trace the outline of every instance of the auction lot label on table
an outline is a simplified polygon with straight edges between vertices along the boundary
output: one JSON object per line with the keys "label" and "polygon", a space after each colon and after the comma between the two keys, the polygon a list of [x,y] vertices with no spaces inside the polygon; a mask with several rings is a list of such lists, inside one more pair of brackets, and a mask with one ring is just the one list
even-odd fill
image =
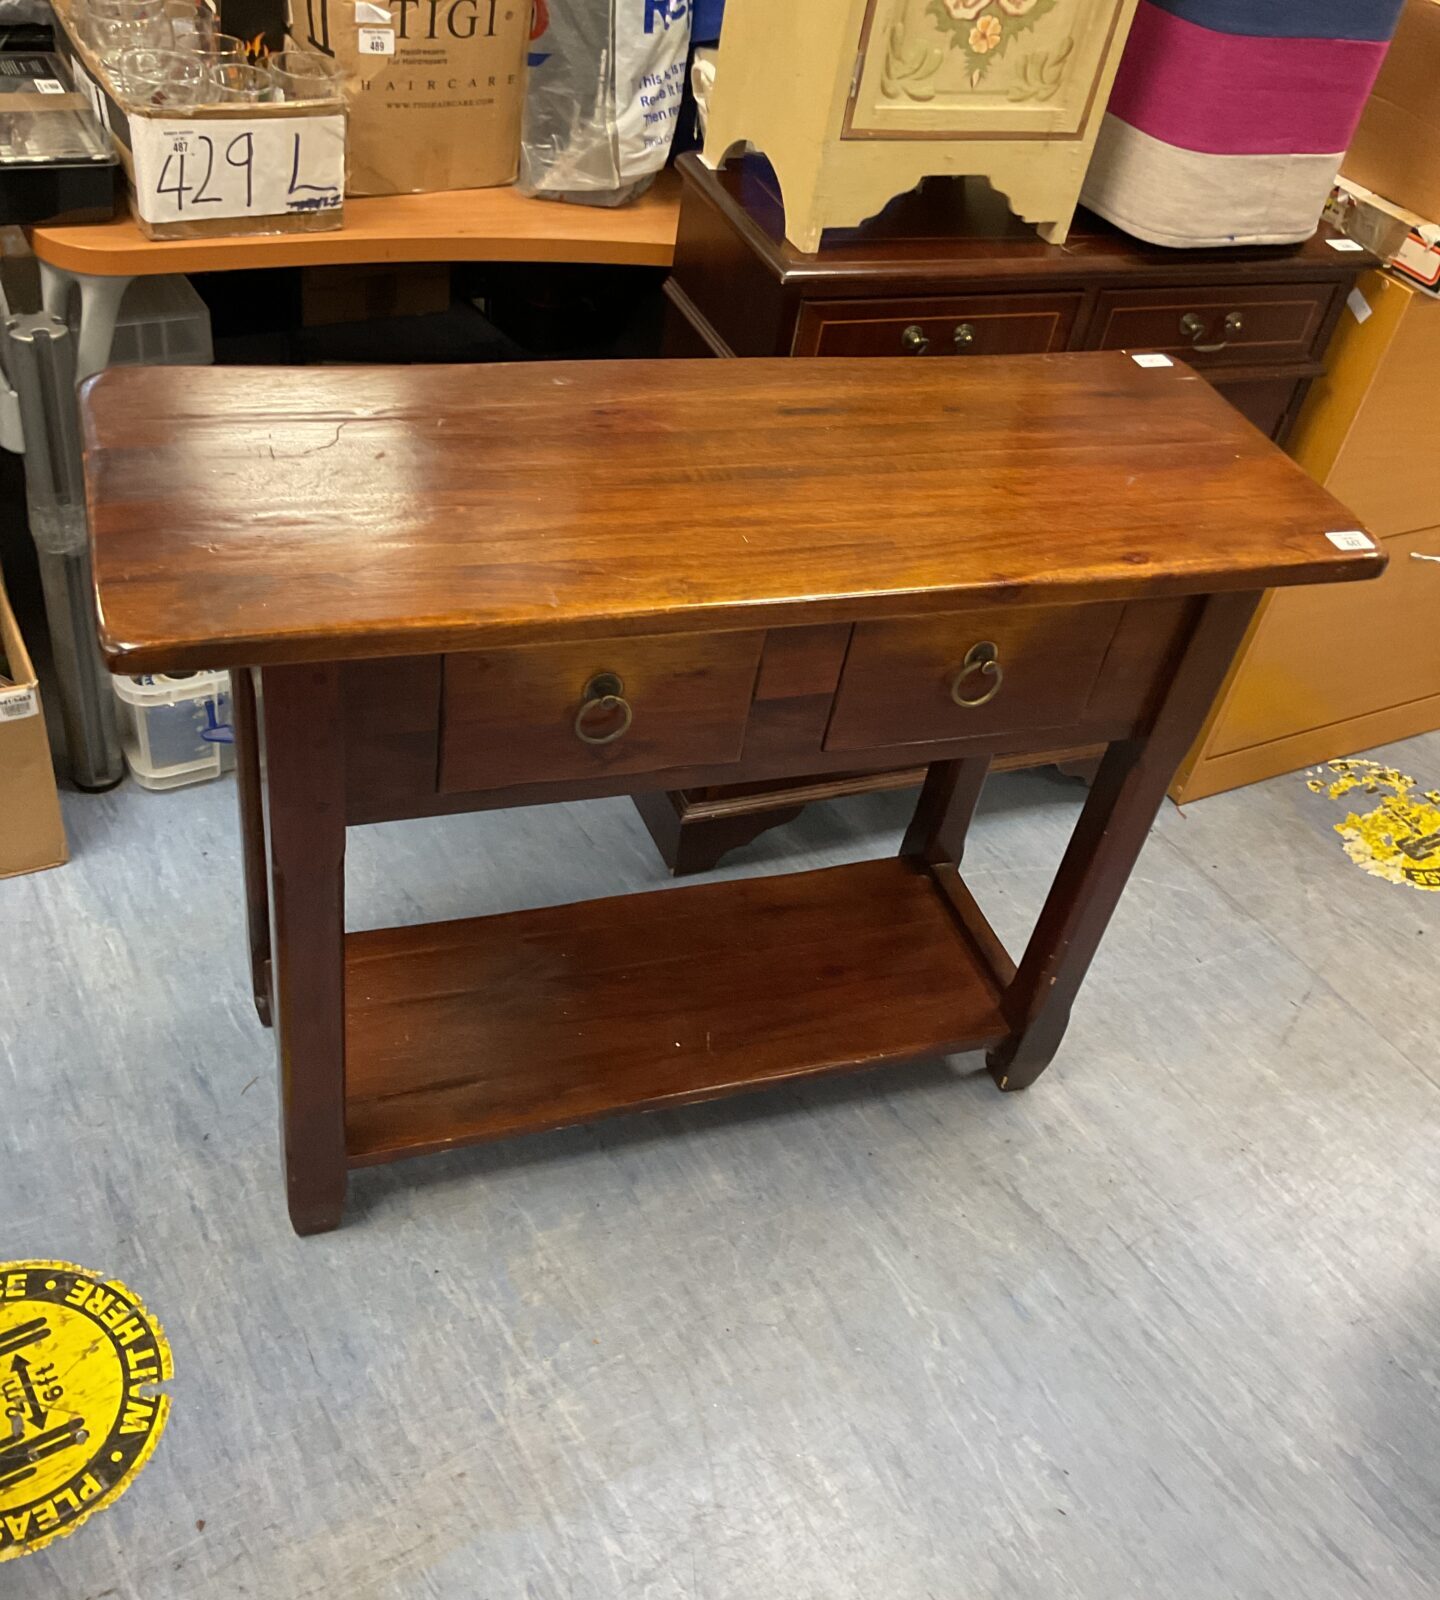
{"label": "auction lot label on table", "polygon": [[23,1261],[0,1264],[0,1535],[0,1562],[37,1550],[80,1526],[89,1516],[116,1500],[129,1486],[155,1449],[167,1419],[169,1401],[153,1387],[173,1374],[171,1354],[162,1329],[129,1288],[65,1262]]}
{"label": "auction lot label on table", "polygon": [[345,176],[345,117],[341,114],[316,116],[184,119],[132,116],[129,121],[136,202],[143,220],[152,223],[257,217],[335,209],[342,204]]}

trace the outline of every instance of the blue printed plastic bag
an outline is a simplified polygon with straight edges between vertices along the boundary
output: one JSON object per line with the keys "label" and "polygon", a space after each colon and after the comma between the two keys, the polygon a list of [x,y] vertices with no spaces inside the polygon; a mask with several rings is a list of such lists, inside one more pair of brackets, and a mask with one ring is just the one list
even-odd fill
{"label": "blue printed plastic bag", "polygon": [[518,185],[524,194],[606,205],[616,205],[645,189],[667,160],[681,104],[691,32],[691,0],[536,0],[536,26],[531,48]]}

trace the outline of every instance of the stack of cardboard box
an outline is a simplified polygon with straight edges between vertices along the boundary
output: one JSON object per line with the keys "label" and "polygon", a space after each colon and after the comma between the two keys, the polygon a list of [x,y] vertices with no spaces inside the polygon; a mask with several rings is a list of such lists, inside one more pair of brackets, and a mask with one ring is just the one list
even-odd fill
{"label": "stack of cardboard box", "polygon": [[1408,0],[1392,45],[1342,167],[1339,219],[1347,232],[1385,259],[1400,276],[1432,292],[1440,291],[1440,0]]}

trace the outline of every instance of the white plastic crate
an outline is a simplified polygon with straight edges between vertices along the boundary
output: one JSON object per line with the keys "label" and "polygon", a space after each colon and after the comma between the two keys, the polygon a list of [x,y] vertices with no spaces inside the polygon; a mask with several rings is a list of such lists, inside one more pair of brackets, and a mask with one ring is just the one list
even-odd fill
{"label": "white plastic crate", "polygon": [[228,673],[205,672],[183,675],[153,675],[113,678],[119,725],[126,761],[137,782],[150,790],[164,790],[214,779],[234,764]]}
{"label": "white plastic crate", "polygon": [[120,305],[109,365],[200,365],[214,362],[209,309],[185,277],[176,275],[139,276],[126,289]]}

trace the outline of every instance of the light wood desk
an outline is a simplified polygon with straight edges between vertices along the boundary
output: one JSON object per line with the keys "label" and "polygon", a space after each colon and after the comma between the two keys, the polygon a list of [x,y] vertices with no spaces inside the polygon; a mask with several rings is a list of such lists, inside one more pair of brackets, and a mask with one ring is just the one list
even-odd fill
{"label": "light wood desk", "polygon": [[[1326,539],[1354,519],[1187,368],[1143,369],[1120,352],[929,363],[801,359],[425,369],[128,369],[101,375],[82,397],[102,649],[117,672],[228,665],[234,672],[255,999],[277,1030],[290,1215],[301,1233],[338,1224],[349,1168],[812,1074],[982,1048],[1001,1089],[1027,1087],[1056,1053],[1074,998],[1166,789],[1265,587],[1378,576],[1385,558]],[[343,873],[347,824],[844,769],[928,764],[916,816],[894,860],[464,921],[346,934]],[[965,833],[992,757],[1068,743],[1104,743],[1108,750],[1026,952],[1012,964],[959,875]]]}
{"label": "light wood desk", "polygon": [[145,275],[320,265],[447,261],[571,262],[666,267],[672,260],[678,217],[678,179],[667,171],[647,193],[625,207],[609,208],[527,199],[510,187],[345,200],[343,228],[311,234],[247,235],[228,238],[158,241],[147,239],[128,215],[103,223],[35,228],[30,237],[39,261],[67,273],[128,278]]}

